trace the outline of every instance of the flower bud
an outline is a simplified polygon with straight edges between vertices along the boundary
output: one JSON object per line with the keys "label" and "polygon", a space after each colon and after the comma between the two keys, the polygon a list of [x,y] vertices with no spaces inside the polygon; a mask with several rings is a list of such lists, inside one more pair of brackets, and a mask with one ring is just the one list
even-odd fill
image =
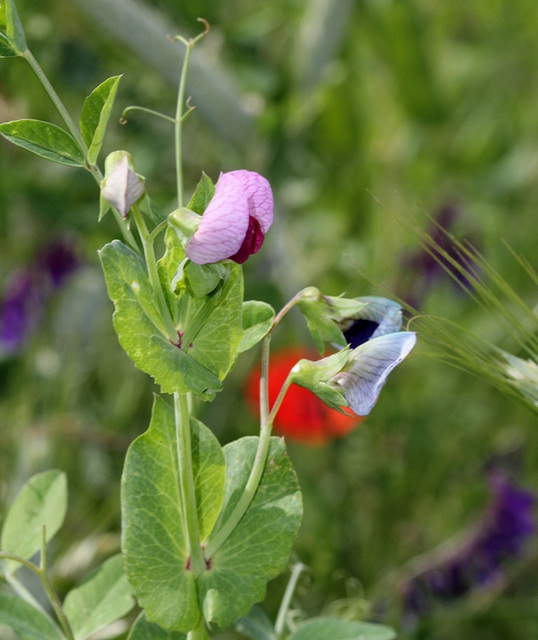
{"label": "flower bud", "polygon": [[125,151],[114,151],[106,158],[105,165],[105,177],[101,184],[101,196],[119,211],[123,218],[126,218],[130,208],[145,194],[144,178],[136,174],[131,155]]}

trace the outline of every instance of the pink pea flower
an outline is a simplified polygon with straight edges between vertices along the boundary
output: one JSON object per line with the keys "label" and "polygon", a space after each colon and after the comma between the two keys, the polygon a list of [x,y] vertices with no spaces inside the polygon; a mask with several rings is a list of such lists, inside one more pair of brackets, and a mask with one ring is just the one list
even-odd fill
{"label": "pink pea flower", "polygon": [[186,246],[185,251],[188,258],[198,264],[214,263],[229,258],[240,264],[246,261],[249,256],[257,252],[263,243],[264,237],[273,222],[273,196],[269,181],[254,171],[238,170],[221,174],[215,188],[215,192],[202,217],[199,226]]}

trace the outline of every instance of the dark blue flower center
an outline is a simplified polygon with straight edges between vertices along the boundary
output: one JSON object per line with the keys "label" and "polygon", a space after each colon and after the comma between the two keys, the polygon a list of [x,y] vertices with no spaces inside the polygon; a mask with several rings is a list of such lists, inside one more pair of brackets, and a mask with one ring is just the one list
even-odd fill
{"label": "dark blue flower center", "polygon": [[371,320],[359,319],[354,321],[352,325],[348,329],[343,332],[346,340],[353,349],[368,341],[379,326],[379,323]]}

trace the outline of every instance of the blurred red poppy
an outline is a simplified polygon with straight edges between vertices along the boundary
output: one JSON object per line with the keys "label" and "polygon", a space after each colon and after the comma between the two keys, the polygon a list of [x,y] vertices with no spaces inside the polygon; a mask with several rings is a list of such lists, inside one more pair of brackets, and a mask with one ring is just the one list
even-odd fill
{"label": "blurred red poppy", "polygon": [[[274,430],[289,439],[306,444],[322,444],[344,436],[360,424],[365,419],[350,413],[342,414],[328,406],[308,389],[292,384],[287,393],[274,421]],[[316,355],[302,347],[291,347],[271,354],[269,373],[269,406],[274,404],[281,387],[292,367],[302,358],[316,359]],[[248,377],[245,389],[249,404],[257,414],[259,403],[259,388],[260,370],[258,366]]]}

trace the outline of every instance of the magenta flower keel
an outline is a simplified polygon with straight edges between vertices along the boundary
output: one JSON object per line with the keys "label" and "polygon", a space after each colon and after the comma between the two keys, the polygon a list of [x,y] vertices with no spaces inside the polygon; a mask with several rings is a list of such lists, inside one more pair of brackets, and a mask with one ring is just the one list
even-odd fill
{"label": "magenta flower keel", "polygon": [[265,235],[273,222],[273,195],[268,180],[255,172],[239,170],[221,174],[216,186],[214,195],[201,218],[200,224],[185,248],[187,258],[198,264],[208,264],[229,258],[241,264],[249,257],[260,249]]}

